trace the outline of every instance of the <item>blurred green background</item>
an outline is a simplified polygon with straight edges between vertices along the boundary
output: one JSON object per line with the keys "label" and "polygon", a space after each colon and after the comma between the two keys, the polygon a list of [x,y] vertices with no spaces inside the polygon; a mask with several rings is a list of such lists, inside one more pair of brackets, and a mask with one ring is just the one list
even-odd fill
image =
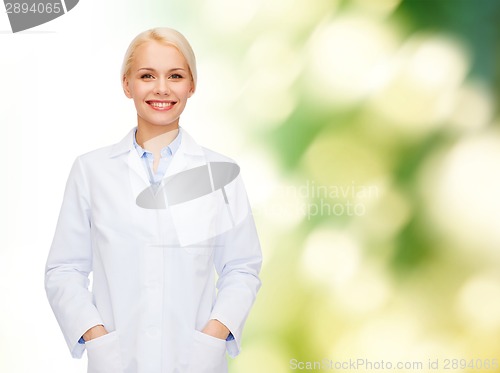
{"label": "blurred green background", "polygon": [[[416,371],[418,366],[395,367],[396,362],[422,362],[421,371],[500,372],[493,359],[500,359],[500,138],[497,104],[500,85],[498,60],[500,2],[493,0],[342,0],[204,1],[189,0],[166,10],[193,42],[201,67],[202,91],[217,93],[206,107],[219,107],[220,127],[239,142],[232,155],[245,154],[242,167],[266,256],[262,274],[263,286],[246,328],[242,355],[230,363],[234,373],[299,371],[298,362],[321,361],[323,370],[330,370],[323,360],[344,361],[366,359],[372,362],[393,362],[393,371]],[[439,359],[438,370],[427,366]]]}
{"label": "blurred green background", "polygon": [[[201,73],[221,94],[227,131],[243,133],[241,144],[262,156],[249,154],[243,170],[261,235],[265,259],[262,289],[247,326],[242,355],[231,363],[233,372],[290,372],[298,361],[366,359],[372,362],[423,362],[423,371],[431,371],[427,362],[439,360],[439,371],[447,371],[445,363],[456,372],[495,371],[493,359],[500,359],[500,139],[497,104],[500,85],[498,59],[500,2],[492,0],[352,0],[284,0],[241,2],[222,0],[184,2],[185,9],[177,9],[183,30],[192,36],[201,66],[210,61]],[[418,370],[408,366],[397,371]]]}
{"label": "blurred green background", "polygon": [[[500,372],[500,139],[498,101],[500,91],[499,66],[500,0],[159,0],[111,2],[84,0],[66,16],[46,25],[47,33],[4,34],[3,44],[18,53],[5,55],[3,100],[18,109],[7,112],[7,138],[40,143],[37,157],[54,163],[50,150],[68,152],[67,171],[74,155],[117,141],[134,123],[134,106],[123,98],[119,82],[120,61],[131,38],[146,28],[165,25],[179,29],[192,42],[199,64],[199,85],[182,118],[186,127],[200,143],[239,161],[260,235],[264,254],[263,285],[245,329],[241,356],[230,362],[232,373],[281,373],[301,369],[299,363],[320,362],[315,370],[348,371],[354,368],[330,369],[328,362],[364,361],[356,371],[382,371],[381,362],[393,364],[391,372]],[[48,186],[38,182],[40,219],[30,225],[39,229],[36,243],[27,247],[37,259],[26,262],[23,249],[24,226],[37,215],[19,212],[5,216],[7,222],[20,221],[11,244],[1,249],[3,274],[23,270],[23,281],[10,288],[11,280],[2,282],[4,298],[11,299],[2,310],[2,360],[7,370],[33,372],[32,363],[52,373],[65,348],[41,288],[41,275],[67,172],[60,163],[49,170],[40,164],[40,181],[50,172],[60,180]],[[26,152],[24,164],[13,158],[9,169],[26,172],[24,188],[32,188],[32,153]],[[26,110],[21,99],[35,83],[39,110]],[[15,182],[2,198],[14,201],[9,211],[17,211]],[[32,56],[38,47],[49,56],[60,51],[60,62]],[[34,359],[25,359],[25,345],[37,339]],[[71,361],[68,354],[65,371],[84,370],[84,363]],[[10,140],[5,151],[16,155],[17,143]],[[73,114],[73,102],[83,102],[86,109]],[[54,147],[53,132],[65,141]],[[59,344],[46,343],[47,335]],[[61,32],[49,32],[59,25]]]}

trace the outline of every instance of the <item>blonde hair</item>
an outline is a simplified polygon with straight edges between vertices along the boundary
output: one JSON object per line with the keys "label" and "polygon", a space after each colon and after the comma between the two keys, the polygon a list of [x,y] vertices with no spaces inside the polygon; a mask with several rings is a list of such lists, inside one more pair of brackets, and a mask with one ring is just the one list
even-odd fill
{"label": "blonde hair", "polygon": [[121,71],[121,79],[129,74],[131,66],[135,57],[135,50],[141,45],[149,41],[155,41],[175,47],[184,57],[188,65],[194,88],[196,88],[197,78],[196,59],[193,51],[187,39],[179,32],[173,29],[165,27],[159,27],[157,28],[149,29],[137,35],[131,42],[125,54]]}

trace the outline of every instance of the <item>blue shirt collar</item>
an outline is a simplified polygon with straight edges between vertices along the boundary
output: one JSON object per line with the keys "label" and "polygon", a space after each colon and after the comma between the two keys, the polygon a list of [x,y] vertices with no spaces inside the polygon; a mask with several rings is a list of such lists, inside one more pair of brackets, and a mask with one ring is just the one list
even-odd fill
{"label": "blue shirt collar", "polygon": [[[178,134],[170,144],[162,149],[161,152],[162,157],[166,156],[167,154],[172,156],[176,153],[180,146],[182,138],[182,132],[180,128],[179,129]],[[133,136],[133,142],[134,146],[138,153],[140,157],[142,157],[146,154],[151,154],[150,152],[144,149],[137,143],[136,139],[136,135],[137,129],[136,129]]]}

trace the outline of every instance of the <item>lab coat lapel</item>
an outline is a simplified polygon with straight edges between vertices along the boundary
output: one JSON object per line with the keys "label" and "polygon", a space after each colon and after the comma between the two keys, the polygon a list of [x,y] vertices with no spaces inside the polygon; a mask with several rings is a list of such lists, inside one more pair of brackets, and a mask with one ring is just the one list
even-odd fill
{"label": "lab coat lapel", "polygon": [[179,173],[185,170],[189,169],[206,164],[206,161],[203,150],[192,138],[185,130],[181,128],[182,134],[182,139],[179,148],[175,154],[170,165],[166,171],[165,178]]}
{"label": "lab coat lapel", "polygon": [[187,157],[182,151],[181,149],[182,145],[175,154],[173,158],[171,163],[167,169],[164,178],[177,174],[187,169],[189,165],[189,157]]}
{"label": "lab coat lapel", "polygon": [[150,184],[147,172],[136,150],[135,151],[133,136],[135,136],[136,128],[135,126],[121,141],[113,146],[111,150],[109,155],[111,158],[125,156],[127,164],[130,172],[130,176],[134,175],[135,179],[137,175],[141,181],[142,180],[145,186]]}
{"label": "lab coat lapel", "polygon": [[128,155],[127,157],[127,161],[129,168],[133,173],[137,174],[144,183],[145,185],[149,185],[150,183],[145,166],[143,162],[136,151],[135,151],[130,150]]}

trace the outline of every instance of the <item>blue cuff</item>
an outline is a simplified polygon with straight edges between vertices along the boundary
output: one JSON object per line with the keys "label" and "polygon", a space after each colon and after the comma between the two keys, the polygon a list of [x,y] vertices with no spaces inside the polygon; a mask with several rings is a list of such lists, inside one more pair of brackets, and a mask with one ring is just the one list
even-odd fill
{"label": "blue cuff", "polygon": [[83,339],[83,335],[79,340],[78,343],[81,344],[85,344],[85,340]]}

